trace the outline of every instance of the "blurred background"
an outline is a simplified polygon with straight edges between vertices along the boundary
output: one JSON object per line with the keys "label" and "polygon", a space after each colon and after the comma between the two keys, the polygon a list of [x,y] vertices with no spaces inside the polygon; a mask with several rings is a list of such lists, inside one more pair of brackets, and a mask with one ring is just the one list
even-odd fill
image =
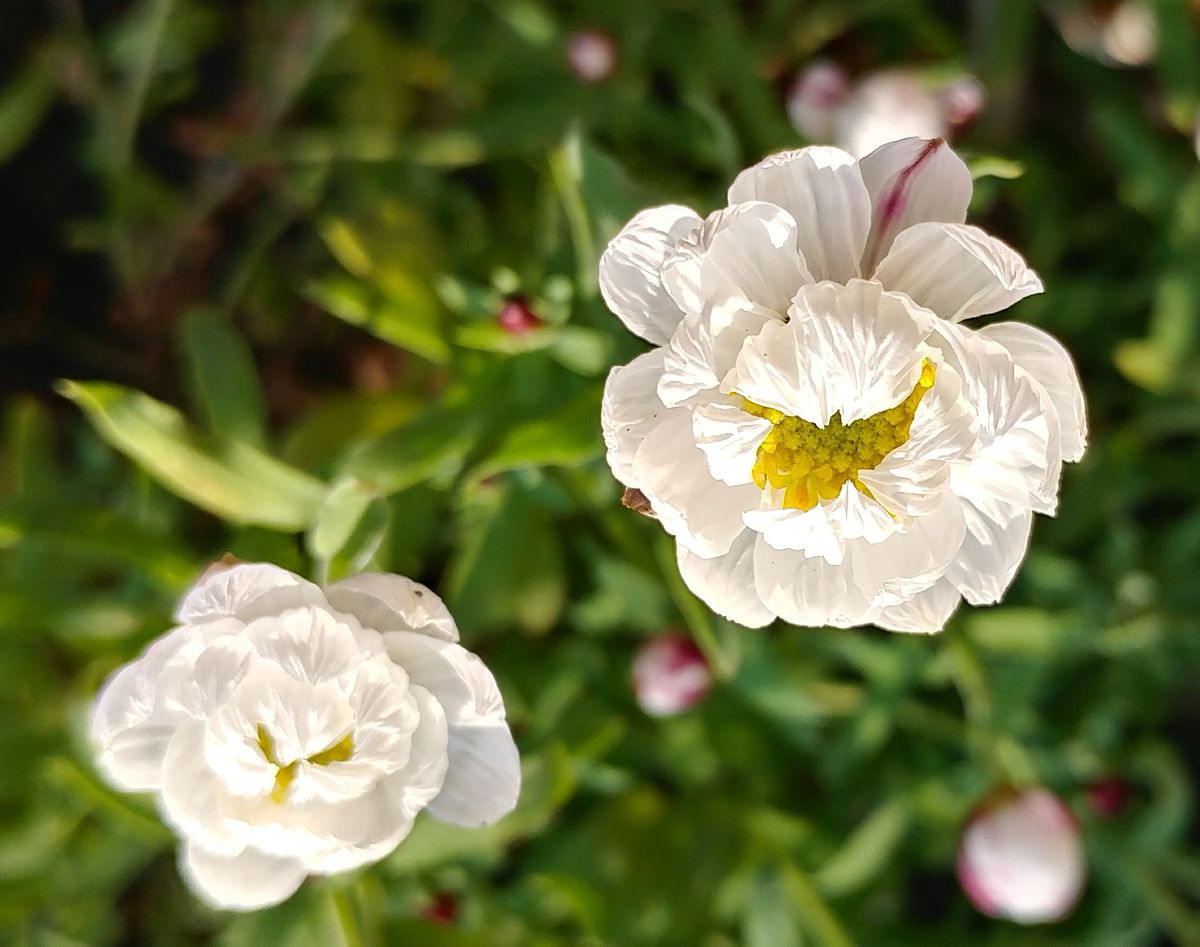
{"label": "blurred background", "polygon": [[[827,947],[1200,944],[1200,834],[1195,813],[1200,721],[1200,9],[1196,3],[866,0],[377,0],[29,0],[4,5],[0,52],[0,942],[22,945],[323,945]],[[1057,334],[1077,358],[1088,396],[1093,441],[1083,464],[1067,469],[1058,519],[1037,519],[1030,557],[1002,607],[961,611],[939,638],[776,627],[750,633],[715,618],[681,586],[670,543],[656,524],[625,508],[602,457],[597,408],[605,373],[642,347],[606,312],[595,287],[598,252],[635,209],[672,200],[712,210],[735,172],[771,151],[820,140],[856,150],[911,133],[951,136],[977,178],[971,219],[1021,249],[1048,287],[1012,314]],[[513,817],[478,833],[424,821],[389,859],[361,874],[309,884],[286,905],[252,916],[217,915],[194,902],[175,873],[173,840],[148,801],[114,794],[96,775],[85,740],[86,706],[105,676],[169,626],[172,603],[209,562],[227,552],[326,579],[368,568],[404,572],[438,589],[501,683],[525,762],[524,798]],[[1003,786],[1046,786],[1071,808],[1087,855],[1087,889],[1065,921],[1031,929],[983,916],[955,881],[955,854],[968,816]]]}

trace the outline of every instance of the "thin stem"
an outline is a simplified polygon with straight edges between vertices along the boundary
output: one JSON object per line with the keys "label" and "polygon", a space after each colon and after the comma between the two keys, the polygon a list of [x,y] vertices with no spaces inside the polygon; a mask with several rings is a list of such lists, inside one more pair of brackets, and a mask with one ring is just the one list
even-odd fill
{"label": "thin stem", "polygon": [[365,947],[365,941],[362,935],[362,929],[348,887],[332,887],[329,892],[331,908],[340,934],[341,947]]}

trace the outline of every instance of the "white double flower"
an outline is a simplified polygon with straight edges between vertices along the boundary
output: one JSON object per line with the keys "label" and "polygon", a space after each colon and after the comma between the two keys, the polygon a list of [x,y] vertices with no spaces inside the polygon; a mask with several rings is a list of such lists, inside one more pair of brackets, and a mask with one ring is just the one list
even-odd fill
{"label": "white double flower", "polygon": [[122,789],[157,793],[165,819],[182,835],[181,870],[199,896],[221,908],[254,909],[278,902],[292,894],[307,875],[340,872],[378,861],[405,838],[422,808],[448,822],[476,827],[497,820],[515,806],[520,784],[519,761],[495,679],[479,659],[458,645],[455,623],[439,598],[420,584],[395,575],[363,574],[323,589],[285,570],[266,564],[241,564],[209,576],[192,589],[177,610],[178,625],[110,679],[94,707],[92,734],[103,772]]}
{"label": "white double flower", "polygon": [[963,597],[974,604],[995,603],[1010,584],[1027,549],[1033,512],[1055,512],[1062,462],[1081,458],[1087,437],[1083,398],[1073,363],[1060,343],[1032,325],[1001,321],[974,332],[962,321],[1000,311],[1043,287],[1015,250],[964,222],[973,187],[968,169],[941,140],[908,139],[883,146],[860,161],[835,148],[815,147],[776,155],[741,173],[729,189],[729,206],[703,219],[680,205],[639,212],[610,244],[599,266],[603,298],[628,328],[657,347],[609,374],[601,417],[610,465],[620,482],[641,492],[677,544],[680,569],[688,586],[717,612],[747,626],[763,626],[778,617],[799,625],[876,625],[900,631],[938,631]]}

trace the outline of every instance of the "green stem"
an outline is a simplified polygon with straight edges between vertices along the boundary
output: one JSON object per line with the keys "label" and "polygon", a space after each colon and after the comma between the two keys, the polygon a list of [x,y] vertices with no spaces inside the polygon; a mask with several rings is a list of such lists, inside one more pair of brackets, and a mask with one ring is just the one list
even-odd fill
{"label": "green stem", "polygon": [[329,893],[331,909],[339,931],[341,943],[339,947],[365,947],[365,942],[358,916],[350,895],[350,889],[345,887],[332,887]]}
{"label": "green stem", "polygon": [[667,588],[695,642],[705,656],[715,676],[721,680],[731,679],[736,671],[735,662],[719,641],[712,617],[706,607],[688,590],[679,573],[675,553],[675,540],[663,533],[654,542],[655,555]]}

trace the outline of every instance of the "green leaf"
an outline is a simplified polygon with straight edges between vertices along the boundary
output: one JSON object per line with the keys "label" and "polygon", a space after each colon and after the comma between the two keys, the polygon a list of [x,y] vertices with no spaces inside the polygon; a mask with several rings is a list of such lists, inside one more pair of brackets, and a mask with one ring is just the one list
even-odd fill
{"label": "green leaf", "polygon": [[299,531],[307,526],[319,507],[323,493],[321,482],[244,443],[214,444],[194,430],[177,410],[140,392],[109,383],[61,381],[56,390],[79,406],[103,438],[112,446],[122,452],[172,492],[214,514],[238,524],[255,524],[285,531]]}
{"label": "green leaf", "polygon": [[[350,324],[363,329],[381,340],[412,352],[436,364],[444,364],[449,358],[449,346],[442,335],[439,316],[435,305],[417,289],[417,284],[411,284],[399,299],[385,297],[360,279],[338,274],[334,274],[308,283],[305,288],[305,295],[324,310]],[[403,282],[397,277],[392,288],[398,291]]]}
{"label": "green leaf", "polygon": [[550,415],[521,424],[507,432],[495,449],[473,472],[474,479],[484,479],[505,471],[531,467],[552,466],[575,467],[592,460],[603,452],[603,444],[599,432],[601,389],[587,390]]}
{"label": "green leaf", "polygon": [[802,947],[803,942],[791,909],[790,900],[776,872],[765,866],[760,866],[754,875],[744,904],[741,923],[743,947]]}
{"label": "green leaf", "polygon": [[504,488],[491,487],[481,496],[477,506],[462,511],[463,526],[456,553],[449,566],[445,583],[445,596],[463,632],[489,627],[518,627],[539,635],[553,627],[566,602],[566,569],[562,544],[548,511],[526,490],[512,484]]}
{"label": "green leaf", "polygon": [[386,496],[425,481],[450,480],[461,470],[471,448],[475,445],[483,424],[483,418],[467,406],[441,406],[426,412],[409,423],[359,447],[350,454],[343,465],[343,472],[369,482]]}
{"label": "green leaf", "polygon": [[306,549],[319,564],[325,580],[334,580],[365,569],[382,542],[389,522],[389,508],[386,502],[371,485],[352,477],[338,479],[332,486],[306,535]]}
{"label": "green leaf", "polygon": [[0,92],[0,162],[4,162],[16,152],[36,129],[43,116],[53,101],[55,93],[54,74],[57,64],[50,61],[47,56],[35,60],[12,79]]}
{"label": "green leaf", "polygon": [[229,321],[214,310],[197,307],[186,314],[183,321],[184,346],[194,404],[210,432],[221,440],[238,440],[260,447],[265,443],[267,409],[249,347]]}
{"label": "green leaf", "polygon": [[894,799],[881,806],[859,825],[842,846],[822,867],[815,877],[816,884],[825,894],[836,897],[851,893],[864,887],[882,871],[900,843],[909,824],[909,810],[902,799]]}

